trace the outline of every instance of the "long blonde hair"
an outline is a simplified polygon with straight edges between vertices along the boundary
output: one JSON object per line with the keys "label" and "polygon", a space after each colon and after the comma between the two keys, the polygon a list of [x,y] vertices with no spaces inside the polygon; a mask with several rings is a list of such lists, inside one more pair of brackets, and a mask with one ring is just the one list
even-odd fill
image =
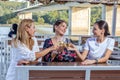
{"label": "long blonde hair", "polygon": [[35,22],[31,19],[23,19],[20,23],[17,30],[17,35],[14,41],[14,46],[17,47],[17,44],[19,40],[21,44],[22,43],[26,45],[31,51],[34,44],[34,42],[32,38],[31,38],[26,30],[26,26],[27,27],[29,28],[33,25],[31,24]]}

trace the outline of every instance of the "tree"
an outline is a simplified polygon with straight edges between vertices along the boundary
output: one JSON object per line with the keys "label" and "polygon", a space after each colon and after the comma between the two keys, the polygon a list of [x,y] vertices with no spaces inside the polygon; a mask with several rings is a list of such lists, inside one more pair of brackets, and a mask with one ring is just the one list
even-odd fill
{"label": "tree", "polygon": [[52,11],[48,12],[44,15],[42,16],[45,21],[45,23],[52,24],[54,24],[56,20],[60,19],[64,20],[68,22],[68,12],[66,10],[62,10],[60,11]]}
{"label": "tree", "polygon": [[101,19],[101,15],[102,11],[101,7],[95,7],[91,8],[91,27],[96,21],[97,20]]}
{"label": "tree", "polygon": [[[14,21],[11,21],[12,18],[17,18],[13,20],[15,20],[18,19],[17,16],[17,14],[16,13],[12,13],[13,10],[17,9],[17,8],[25,5],[25,3],[15,2],[2,2],[1,0],[0,5],[0,24],[6,24],[10,22],[10,23]],[[13,4],[14,4],[14,5],[13,6]],[[18,21],[19,21],[20,20],[18,20]]]}
{"label": "tree", "polygon": [[3,8],[0,6],[0,16],[2,16],[4,12]]}
{"label": "tree", "polygon": [[44,24],[44,19],[40,17],[38,17],[38,21],[39,25],[42,24]]}
{"label": "tree", "polygon": [[18,17],[14,17],[16,18],[13,18],[9,20],[8,21],[9,24],[18,23],[20,22],[20,19]]}

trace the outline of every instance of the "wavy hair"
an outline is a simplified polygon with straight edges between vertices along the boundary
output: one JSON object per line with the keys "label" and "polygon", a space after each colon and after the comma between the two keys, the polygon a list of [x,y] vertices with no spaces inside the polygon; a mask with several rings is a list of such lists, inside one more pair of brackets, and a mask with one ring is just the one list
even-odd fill
{"label": "wavy hair", "polygon": [[14,44],[16,48],[19,40],[21,44],[22,43],[26,45],[31,51],[34,44],[34,42],[32,38],[31,38],[26,30],[26,26],[27,27],[29,28],[33,25],[31,24],[35,22],[31,19],[23,19],[20,23],[17,30],[17,35],[14,41]]}

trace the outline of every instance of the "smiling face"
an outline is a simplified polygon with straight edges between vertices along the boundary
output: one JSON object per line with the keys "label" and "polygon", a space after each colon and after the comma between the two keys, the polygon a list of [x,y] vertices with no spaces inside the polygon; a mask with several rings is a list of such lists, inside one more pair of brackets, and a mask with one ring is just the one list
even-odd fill
{"label": "smiling face", "polygon": [[103,36],[104,36],[104,31],[105,33],[104,29],[100,29],[98,25],[96,24],[94,24],[93,31],[94,36],[98,37]]}
{"label": "smiling face", "polygon": [[32,23],[31,26],[28,27],[27,25],[26,30],[27,31],[30,37],[33,37],[35,33],[36,30],[35,27],[34,23]]}
{"label": "smiling face", "polygon": [[66,23],[64,22],[62,22],[62,23],[57,26],[56,24],[55,27],[55,33],[60,35],[64,35],[66,31],[67,27]]}

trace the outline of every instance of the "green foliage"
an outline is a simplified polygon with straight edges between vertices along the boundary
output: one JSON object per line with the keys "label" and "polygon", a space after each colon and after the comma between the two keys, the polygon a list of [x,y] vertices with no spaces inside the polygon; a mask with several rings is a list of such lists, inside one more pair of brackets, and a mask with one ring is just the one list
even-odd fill
{"label": "green foliage", "polygon": [[5,14],[5,15],[0,17],[0,23],[4,24],[8,23],[9,20],[17,16],[17,14],[16,13],[12,13],[10,14]]}
{"label": "green foliage", "polygon": [[33,18],[37,25],[38,24],[49,24],[53,25],[54,24],[56,20],[61,19],[66,21],[67,23],[68,21],[68,11],[66,10],[59,10],[61,11],[56,11],[42,12],[34,12],[32,18],[33,16]]}
{"label": "green foliage", "polygon": [[65,20],[68,24],[68,20],[69,16],[68,15],[68,11],[66,10],[67,11],[62,10],[59,17],[60,19]]}
{"label": "green foliage", "polygon": [[[25,5],[25,3],[14,2],[12,1],[13,2],[4,1],[6,2],[0,1],[0,24],[5,24],[10,23],[8,24],[12,23],[19,22],[19,19],[18,21],[14,19],[16,18],[17,19],[18,19],[17,16],[17,14],[16,13],[12,13],[13,10],[18,9],[16,8],[23,6],[21,5]],[[13,20],[12,21],[12,19],[13,19]],[[15,21],[16,22],[14,22],[14,21]]]}
{"label": "green foliage", "polygon": [[8,21],[9,24],[18,23],[20,22],[20,19],[17,17],[15,17],[9,20]]}
{"label": "green foliage", "polygon": [[4,12],[2,7],[0,5],[0,16],[2,16]]}
{"label": "green foliage", "polygon": [[52,11],[50,12],[49,12],[42,16],[44,19],[46,24],[47,23],[52,24],[58,19],[59,15],[58,16],[58,11]]}
{"label": "green foliage", "polygon": [[44,19],[39,17],[38,18],[38,23],[40,24],[44,24]]}
{"label": "green foliage", "polygon": [[[0,24],[3,24],[10,23],[8,24],[17,23],[20,21],[18,17],[17,18],[17,13],[12,13],[12,11],[20,7],[22,7],[26,5],[26,3],[12,2],[5,2],[1,1],[3,2],[0,1]],[[51,11],[47,12],[43,11],[37,12],[37,11],[33,13],[33,16],[32,16],[36,24],[41,25],[39,24],[45,25],[43,24],[48,24],[53,25],[56,20],[61,19],[66,21],[67,23],[68,21],[68,10],[61,10],[57,11]],[[101,12],[101,7],[92,7],[91,10],[91,27],[94,23],[95,22],[97,21],[95,20],[101,19],[101,15],[102,11]]]}
{"label": "green foliage", "polygon": [[33,14],[32,17],[35,22],[37,22],[38,18],[38,15],[37,14]]}
{"label": "green foliage", "polygon": [[101,19],[102,10],[101,7],[94,7],[92,8],[91,9],[91,27],[96,21],[97,20]]}

